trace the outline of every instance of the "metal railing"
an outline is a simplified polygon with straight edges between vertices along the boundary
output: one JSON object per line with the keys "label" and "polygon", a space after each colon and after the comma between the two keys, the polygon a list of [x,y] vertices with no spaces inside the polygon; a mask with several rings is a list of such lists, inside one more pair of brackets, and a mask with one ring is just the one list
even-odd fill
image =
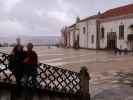
{"label": "metal railing", "polygon": [[[31,79],[29,77],[29,79],[26,84],[29,88],[32,88],[33,85],[35,89],[50,91],[54,93],[61,93],[71,95],[71,94],[76,96],[80,96],[81,98],[79,99],[84,100],[90,100],[89,87],[89,83],[90,77],[86,67],[82,67],[79,73],[75,72],[65,69],[60,68],[53,66],[41,63],[40,63],[37,69],[37,73],[38,71],[36,78],[38,85],[35,86]],[[14,85],[16,84],[15,77],[8,67],[9,59],[9,55],[5,53],[0,52],[0,83],[14,84]],[[26,81],[22,81],[23,84]],[[22,85],[25,86],[25,84]]]}
{"label": "metal railing", "polygon": [[[40,63],[37,69],[38,73],[36,78],[38,83],[39,83],[36,88],[43,89],[45,89],[53,91],[61,92],[66,93],[70,93],[75,94],[79,92],[80,88],[79,81],[80,83],[79,74],[79,73],[74,72],[64,69],[60,68],[45,64],[41,63]],[[0,81],[2,82],[11,83],[15,83],[15,78],[11,71],[9,70],[8,65],[9,55],[4,53],[0,52]],[[32,81],[30,79],[28,83],[35,84],[31,82]]]}

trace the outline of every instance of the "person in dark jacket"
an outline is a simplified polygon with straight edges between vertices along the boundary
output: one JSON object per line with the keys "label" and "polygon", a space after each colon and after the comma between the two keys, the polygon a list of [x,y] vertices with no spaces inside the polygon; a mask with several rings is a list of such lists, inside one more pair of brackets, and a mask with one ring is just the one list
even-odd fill
{"label": "person in dark jacket", "polygon": [[114,48],[114,54],[117,55],[118,49],[119,48]]}
{"label": "person in dark jacket", "polygon": [[17,40],[17,44],[13,49],[9,57],[10,58],[9,61],[9,68],[15,77],[16,78],[17,90],[16,92],[18,93],[18,91],[20,91],[21,84],[21,80],[23,76],[23,68],[24,54],[25,56],[24,52],[23,47],[20,42],[20,41],[19,37]]}
{"label": "person in dark jacket", "polygon": [[36,79],[37,73],[38,61],[38,57],[36,52],[34,51],[33,50],[33,44],[32,43],[28,43],[27,48],[25,61],[24,59],[25,69],[24,70],[26,77],[27,75],[27,82],[28,80],[31,76],[32,84],[32,85],[36,86],[37,84],[37,80]]}

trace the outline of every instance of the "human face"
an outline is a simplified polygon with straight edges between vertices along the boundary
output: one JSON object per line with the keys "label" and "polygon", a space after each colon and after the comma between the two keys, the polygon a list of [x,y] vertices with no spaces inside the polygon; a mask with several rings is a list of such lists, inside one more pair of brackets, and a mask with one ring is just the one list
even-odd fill
{"label": "human face", "polygon": [[33,47],[33,45],[32,44],[28,44],[27,46],[27,50],[30,51],[32,51]]}
{"label": "human face", "polygon": [[19,38],[16,39],[18,45],[22,44],[21,43]]}

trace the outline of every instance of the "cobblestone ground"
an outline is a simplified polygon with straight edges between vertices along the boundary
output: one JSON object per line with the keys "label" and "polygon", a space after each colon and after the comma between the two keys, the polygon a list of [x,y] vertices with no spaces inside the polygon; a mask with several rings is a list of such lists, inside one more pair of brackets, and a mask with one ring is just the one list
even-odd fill
{"label": "cobblestone ground", "polygon": [[93,73],[91,74],[90,89],[91,96],[92,100],[133,100],[133,70],[124,70],[119,71],[114,71],[98,73]]}
{"label": "cobblestone ground", "polygon": [[[70,70],[79,72],[81,67],[84,66],[86,66],[91,76],[90,87],[90,91],[92,99],[93,100],[133,100],[133,58],[132,54],[124,55],[125,54],[119,55],[114,55],[113,52],[104,51],[86,50],[75,50],[71,49],[53,48],[49,49],[45,47],[35,47],[35,51],[37,51],[39,58],[39,60],[40,62],[56,66],[61,67],[65,69],[69,69]],[[8,53],[10,52],[12,48],[0,48],[0,51]]]}

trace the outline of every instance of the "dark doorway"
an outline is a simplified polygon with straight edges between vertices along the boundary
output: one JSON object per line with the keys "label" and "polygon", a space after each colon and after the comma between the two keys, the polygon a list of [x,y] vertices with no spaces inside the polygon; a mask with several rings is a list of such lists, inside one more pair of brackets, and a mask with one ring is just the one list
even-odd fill
{"label": "dark doorway", "polygon": [[77,38],[74,39],[74,43],[73,48],[78,49],[79,47],[79,35],[75,36]]}
{"label": "dark doorway", "polygon": [[113,49],[117,48],[117,39],[116,32],[108,32],[107,37],[107,48],[109,49]]}

